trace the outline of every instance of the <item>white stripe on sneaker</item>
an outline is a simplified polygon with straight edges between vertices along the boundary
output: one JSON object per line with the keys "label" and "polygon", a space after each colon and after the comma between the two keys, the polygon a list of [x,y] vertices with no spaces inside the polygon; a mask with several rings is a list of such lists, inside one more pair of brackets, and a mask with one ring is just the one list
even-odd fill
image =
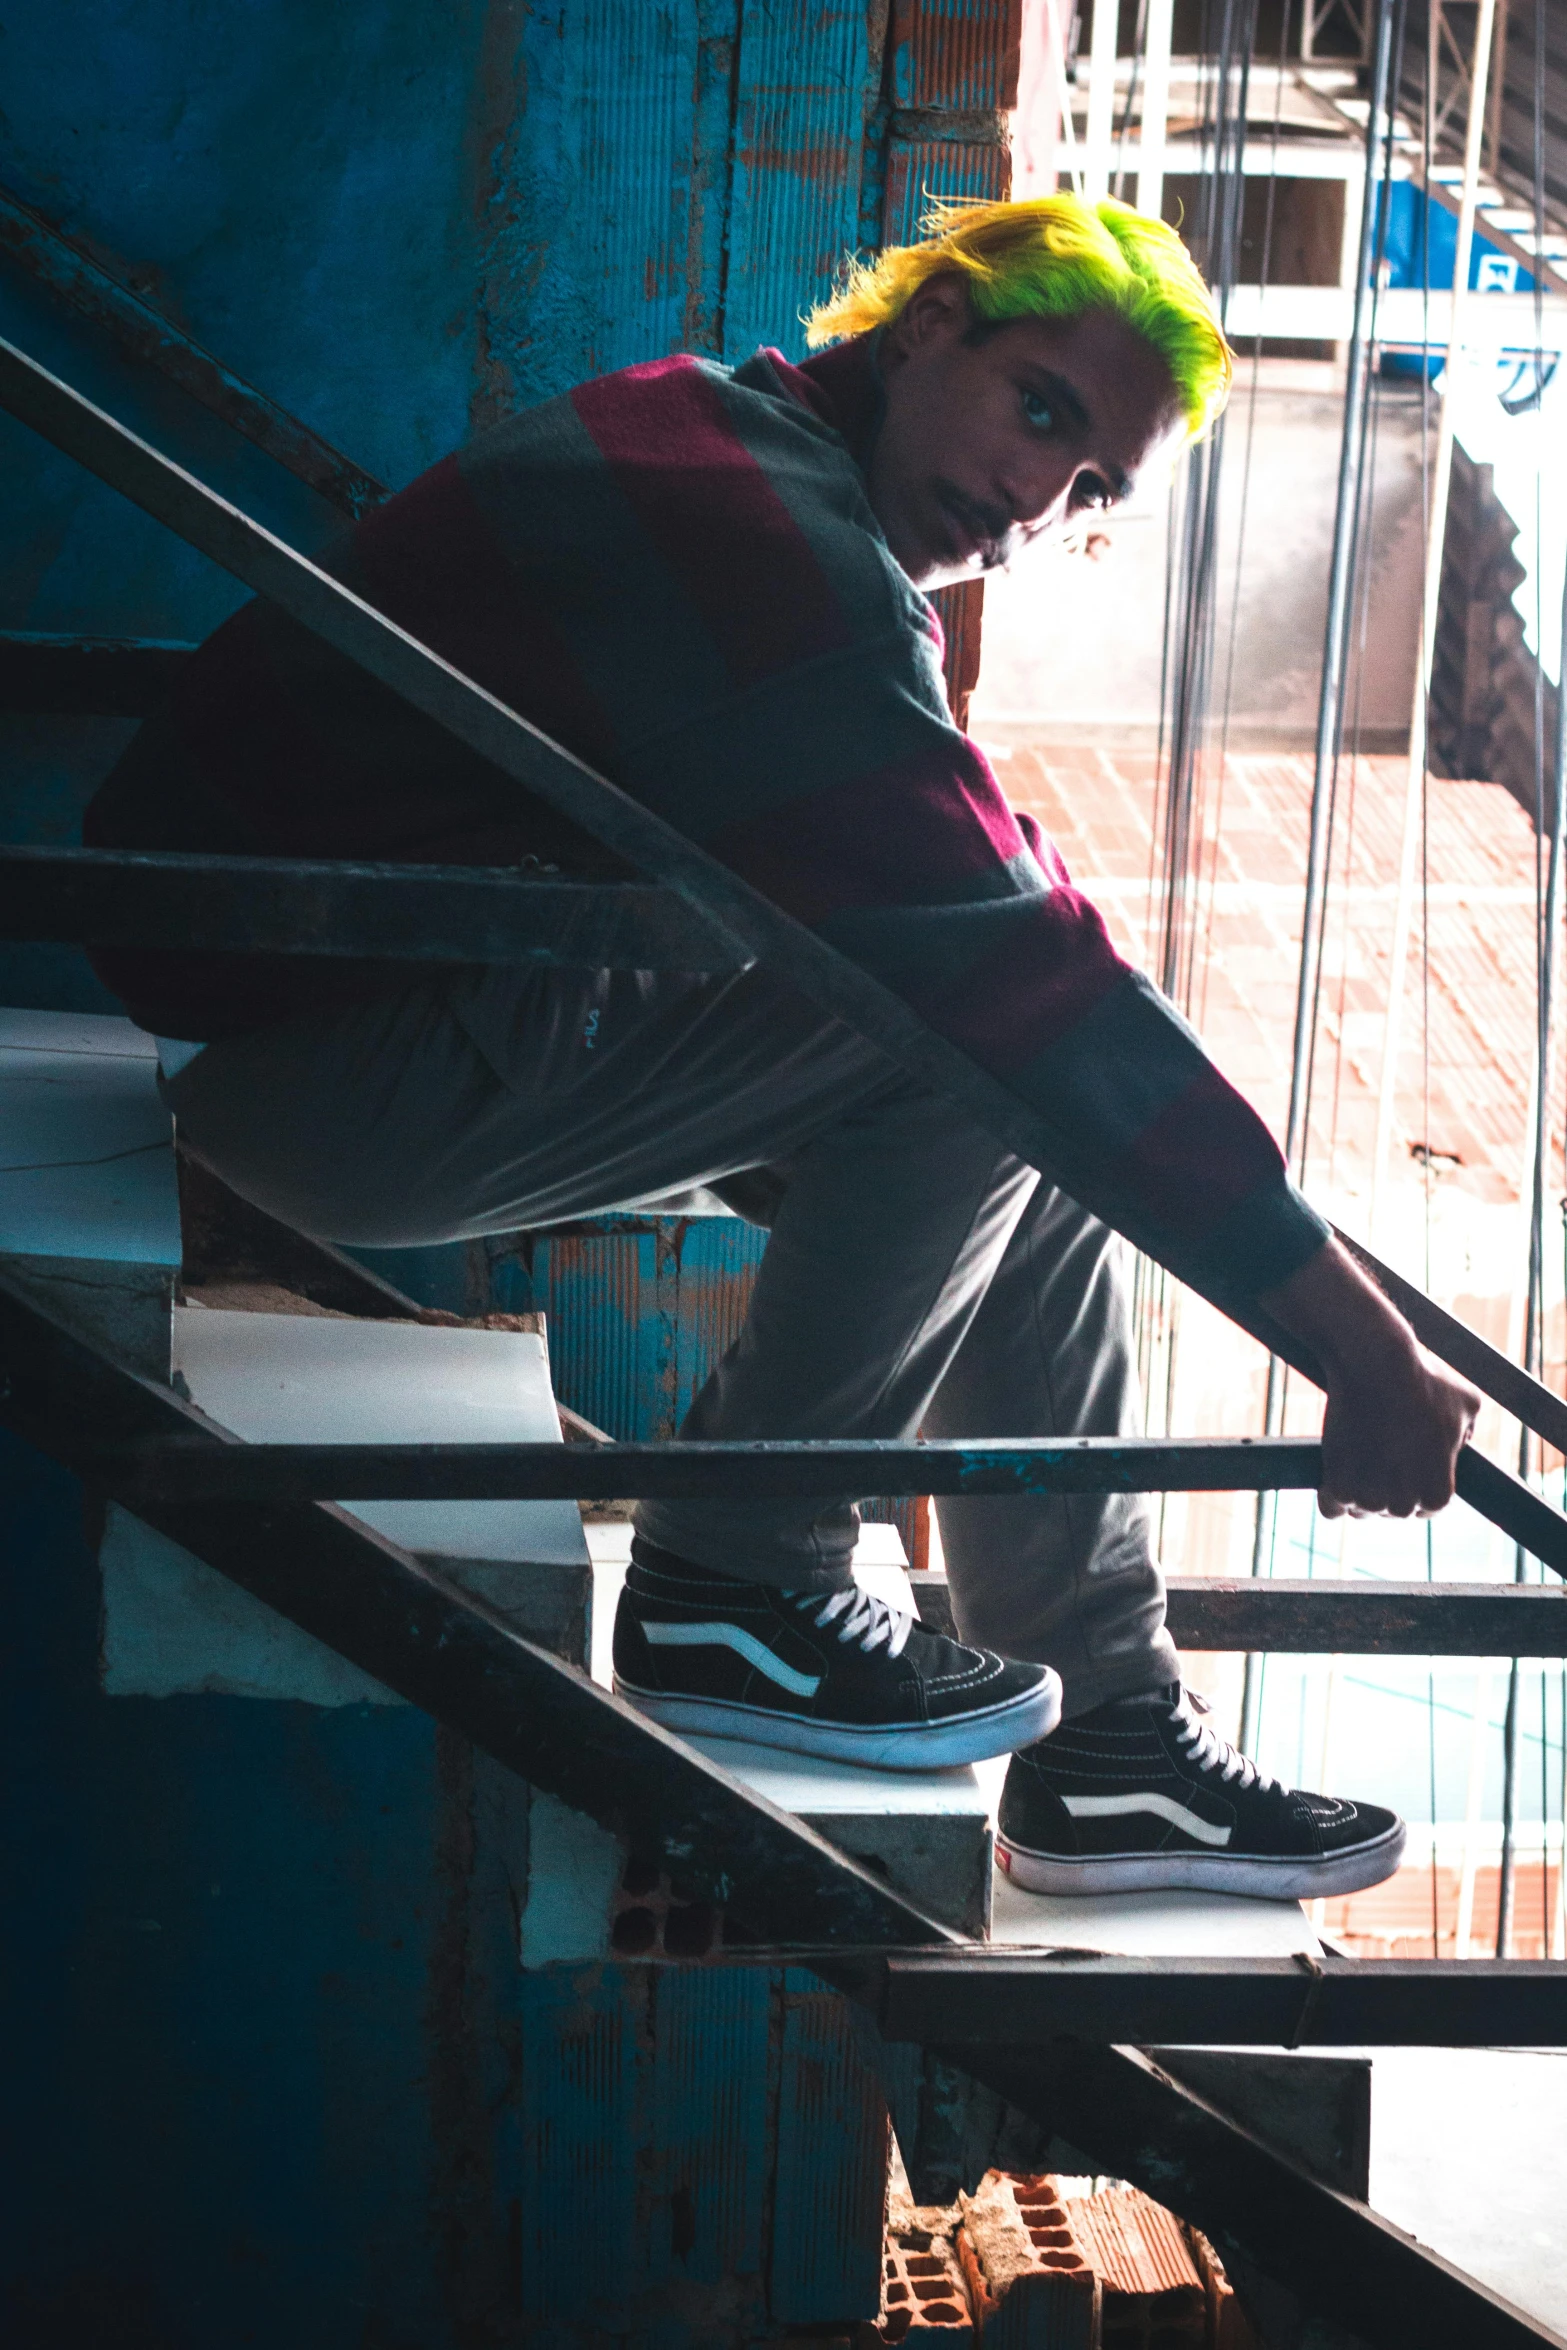
{"label": "white stripe on sneaker", "polygon": [[787,1665],[761,1641],[741,1627],[725,1621],[700,1623],[644,1621],[641,1627],[652,1646],[683,1646],[724,1645],[739,1654],[778,1686],[801,1698],[814,1696],[822,1677],[804,1674]]}
{"label": "white stripe on sneaker", "polygon": [[1151,1791],[1137,1793],[1080,1796],[1064,1795],[1062,1800],[1069,1814],[1074,1817],[1093,1818],[1154,1813],[1206,1845],[1217,1847],[1229,1845],[1233,1831],[1230,1826],[1219,1826],[1209,1822],[1168,1796]]}

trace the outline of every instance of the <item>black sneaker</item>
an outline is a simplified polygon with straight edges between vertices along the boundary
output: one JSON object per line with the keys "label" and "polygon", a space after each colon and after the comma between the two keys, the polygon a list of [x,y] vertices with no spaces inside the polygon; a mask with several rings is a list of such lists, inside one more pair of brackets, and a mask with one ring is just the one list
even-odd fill
{"label": "black sneaker", "polygon": [[619,1605],[613,1647],[615,1689],[650,1717],[675,1731],[738,1738],[853,1763],[911,1770],[966,1764],[1004,1754],[1046,1734],[1060,1718],[1061,1685],[1057,1674],[1039,1664],[1017,1663],[927,1632],[917,1622],[856,1587],[829,1593],[789,1591],[723,1577],[638,1541]]}
{"label": "black sneaker", "polygon": [[1175,1683],[1157,1697],[1116,1700],[1065,1724],[1047,1739],[1012,1757],[998,1814],[998,1863],[1014,1882],[1029,1891],[1054,1894],[1104,1893],[1185,1888],[1294,1900],[1349,1893],[1380,1883],[1398,1869],[1405,1844],[1405,1823],[1386,1809],[1286,1788],[1260,1771],[1201,1719],[1207,1703]]}

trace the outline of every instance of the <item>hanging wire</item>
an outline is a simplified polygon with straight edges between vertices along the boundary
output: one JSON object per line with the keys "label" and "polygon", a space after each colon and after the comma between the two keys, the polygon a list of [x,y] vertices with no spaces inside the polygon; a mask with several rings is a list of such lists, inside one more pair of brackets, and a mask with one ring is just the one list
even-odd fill
{"label": "hanging wire", "polygon": [[[1149,940],[1161,987],[1189,1013],[1198,972],[1196,907],[1205,827],[1218,601],[1217,591],[1225,428],[1221,418],[1208,438],[1188,453],[1179,508],[1171,500],[1161,672],[1159,756],[1149,871]],[[1244,201],[1244,153],[1258,0],[1205,0],[1200,150],[1212,167],[1203,171],[1189,234],[1201,252],[1223,319],[1239,274]],[[1162,1348],[1157,1385],[1162,1425],[1173,1426],[1179,1365],[1180,1295],[1162,1269],[1142,1261],[1133,1280],[1139,1359],[1146,1397],[1155,1396],[1155,1353]],[[1161,1496],[1157,1532],[1162,1546],[1169,1501]]]}
{"label": "hanging wire", "polygon": [[[1400,58],[1407,0],[1378,0],[1358,245],[1325,628],[1285,1156],[1292,1175],[1302,1167],[1317,998],[1332,782],[1342,743],[1344,677],[1364,470],[1372,341],[1382,253],[1386,250],[1392,130],[1390,94],[1396,36]],[[1265,1555],[1271,1564],[1278,1523],[1278,1496],[1259,1494],[1254,1522],[1251,1574],[1261,1575]],[[1243,1670],[1242,1745],[1254,1746],[1260,1725],[1263,1661],[1249,1653]],[[1275,1435],[1282,1426],[1287,1392],[1282,1363],[1270,1355],[1264,1409],[1265,1432]],[[1379,156],[1379,126],[1385,122],[1387,155]]]}
{"label": "hanging wire", "polygon": [[[1226,661],[1217,767],[1217,792],[1213,819],[1207,909],[1202,921],[1201,981],[1194,1022],[1200,1032],[1205,1025],[1224,808],[1245,550],[1248,525],[1263,338],[1259,333],[1252,342]],[[1264,217],[1260,249],[1258,283],[1263,299],[1271,279],[1284,84],[1294,0],[1283,0],[1275,86],[1275,104],[1270,129]]]}

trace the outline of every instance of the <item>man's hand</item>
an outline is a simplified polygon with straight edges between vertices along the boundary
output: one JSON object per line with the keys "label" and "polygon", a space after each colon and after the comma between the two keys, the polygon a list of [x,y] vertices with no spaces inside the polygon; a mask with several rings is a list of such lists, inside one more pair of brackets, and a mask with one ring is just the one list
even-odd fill
{"label": "man's hand", "polygon": [[1458,1452],[1472,1431],[1481,1400],[1472,1386],[1424,1354],[1403,1318],[1336,1240],[1331,1240],[1288,1281],[1258,1300],[1271,1315],[1312,1350],[1328,1383],[1323,1428],[1324,1477],[1317,1501],[1324,1515],[1432,1515],[1452,1498]]}

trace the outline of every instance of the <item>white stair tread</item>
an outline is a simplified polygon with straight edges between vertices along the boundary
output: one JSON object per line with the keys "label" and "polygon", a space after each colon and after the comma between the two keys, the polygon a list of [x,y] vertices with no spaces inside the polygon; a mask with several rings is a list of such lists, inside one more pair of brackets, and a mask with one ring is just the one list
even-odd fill
{"label": "white stair tread", "polygon": [[174,1271],[180,1263],[180,1230],[171,1118],[157,1091],[154,1043],[127,1021],[107,1017],[0,1010],[0,1254],[151,1266]]}
{"label": "white stair tread", "polygon": [[1128,1956],[1171,1956],[1277,1957],[1319,1952],[1321,1947],[1299,1903],[1185,1891],[1154,1892],[1067,1898],[1026,1893],[998,1870],[992,1888],[991,1939],[992,1943],[1092,1950]]}
{"label": "white stair tread", "polygon": [[[174,1361],[198,1407],[245,1439],[261,1443],[560,1442],[544,1340],[538,1334],[245,1312],[192,1306],[174,1310]],[[343,1506],[407,1550],[474,1559],[571,1565],[588,1559],[579,1512],[573,1501],[361,1501]]]}

